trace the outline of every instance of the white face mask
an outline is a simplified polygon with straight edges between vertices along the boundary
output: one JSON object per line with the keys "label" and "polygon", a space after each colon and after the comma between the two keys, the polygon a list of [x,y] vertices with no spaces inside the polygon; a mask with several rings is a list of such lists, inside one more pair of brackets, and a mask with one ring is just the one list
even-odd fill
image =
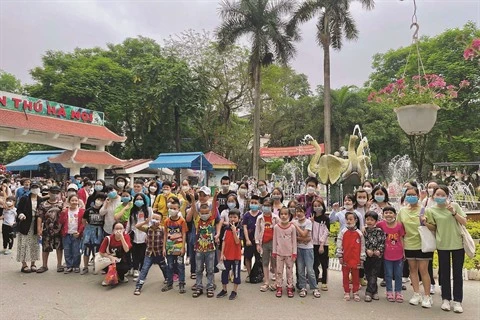
{"label": "white face mask", "polygon": [[370,187],[365,187],[363,188],[364,190],[365,191],[369,194],[371,194],[372,190],[372,188]]}
{"label": "white face mask", "polygon": [[362,206],[363,206],[367,203],[367,199],[357,199],[357,203]]}
{"label": "white face mask", "polygon": [[243,196],[244,195],[248,192],[246,191],[248,190],[242,188],[238,189],[238,194]]}
{"label": "white face mask", "polygon": [[117,186],[120,188],[123,188],[125,185],[125,183],[123,182],[117,182]]}
{"label": "white face mask", "polygon": [[170,209],[169,208],[168,213],[170,217],[175,217],[177,216],[179,212],[178,210]]}
{"label": "white face mask", "polygon": [[32,190],[31,188],[31,193],[35,195],[39,195],[41,192],[39,188],[33,188]]}
{"label": "white face mask", "polygon": [[7,207],[9,207],[13,206],[13,202],[11,201],[7,201],[6,203]]}
{"label": "white face mask", "polygon": [[312,194],[315,193],[315,188],[313,187],[307,187],[307,192],[308,194]]}
{"label": "white face mask", "polygon": [[428,188],[428,195],[431,196],[433,195],[434,189],[432,188]]}
{"label": "white face mask", "polygon": [[151,193],[155,193],[157,190],[157,188],[152,186],[150,188],[149,186],[149,190]]}
{"label": "white face mask", "polygon": [[261,192],[265,192],[266,190],[266,186],[262,186],[264,185],[260,186],[259,185],[258,190]]}
{"label": "white face mask", "polygon": [[182,188],[181,188],[183,192],[185,192],[189,191],[190,187],[188,186],[182,186]]}
{"label": "white face mask", "polygon": [[351,204],[346,205],[348,204],[346,204],[344,205],[345,209],[349,210],[353,209],[353,205]]}

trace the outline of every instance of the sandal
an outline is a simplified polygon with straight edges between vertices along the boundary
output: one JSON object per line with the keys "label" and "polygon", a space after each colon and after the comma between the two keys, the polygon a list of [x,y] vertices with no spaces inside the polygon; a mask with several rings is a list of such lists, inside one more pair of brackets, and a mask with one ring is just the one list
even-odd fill
{"label": "sandal", "polygon": [[57,272],[60,272],[58,273],[63,272],[64,272],[64,268],[65,269],[63,266],[59,266],[58,268],[57,266]]}
{"label": "sandal", "polygon": [[192,274],[190,275],[190,279],[191,279],[195,280],[196,278],[196,274]]}
{"label": "sandal", "polygon": [[21,270],[22,273],[31,273],[31,269],[26,265],[22,267]]}
{"label": "sandal", "polygon": [[387,292],[386,295],[387,300],[390,302],[395,302],[395,300],[394,293],[392,292]]}
{"label": "sandal", "polygon": [[360,302],[361,298],[360,300],[360,296],[358,292],[356,292],[352,295],[354,295],[354,301],[356,302]]}
{"label": "sandal", "polygon": [[307,290],[304,288],[302,288],[299,293],[299,296],[302,298],[306,297],[307,293]]}
{"label": "sandal", "polygon": [[210,298],[214,297],[214,291],[211,289],[207,289],[207,297]]}
{"label": "sandal", "polygon": [[193,292],[192,297],[195,298],[196,298],[202,295],[203,294],[203,290],[197,289],[197,290]]}
{"label": "sandal", "polygon": [[403,294],[399,293],[396,293],[395,298],[396,302],[399,303],[403,303],[404,299]]}
{"label": "sandal", "polygon": [[48,269],[48,268],[43,266],[39,268],[39,270],[38,268],[36,272],[38,273],[42,273],[49,270]]}
{"label": "sandal", "polygon": [[268,284],[264,284],[260,287],[260,291],[262,292],[266,292],[268,290],[269,286]]}
{"label": "sandal", "polygon": [[31,265],[30,269],[32,273],[33,271],[34,273],[38,271],[37,270],[36,265]]}
{"label": "sandal", "polygon": [[346,292],[344,294],[344,300],[346,301],[350,301],[350,293]]}
{"label": "sandal", "polygon": [[270,284],[268,288],[271,290],[269,291],[276,291],[276,289],[277,289],[275,285],[271,284],[271,286]]}
{"label": "sandal", "polygon": [[313,295],[315,298],[319,298],[321,297],[321,293],[319,289],[318,288],[313,290]]}

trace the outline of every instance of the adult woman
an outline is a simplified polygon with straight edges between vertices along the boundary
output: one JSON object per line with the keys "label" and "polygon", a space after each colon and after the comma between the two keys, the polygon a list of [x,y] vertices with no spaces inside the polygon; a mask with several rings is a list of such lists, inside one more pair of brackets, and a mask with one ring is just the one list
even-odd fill
{"label": "adult woman", "polygon": [[[402,207],[399,212],[397,218],[404,226],[406,233],[404,240],[404,244],[405,256],[408,262],[410,274],[411,283],[413,287],[414,293],[409,303],[413,305],[417,305],[421,302],[423,308],[430,308],[432,305],[432,299],[430,295],[430,277],[428,273],[428,267],[429,261],[433,259],[433,252],[424,253],[421,249],[421,240],[418,228],[420,225],[420,220],[424,210],[419,203],[419,192],[416,187],[410,186],[406,188],[405,196],[406,206]],[[423,301],[419,289],[419,271],[422,278],[422,283],[424,290],[424,294]]]}
{"label": "adult woman", "polygon": [[378,215],[379,219],[377,220],[379,221],[383,220],[383,208],[387,206],[392,206],[389,202],[389,197],[386,188],[380,185],[377,185],[372,191],[372,201],[369,210],[375,211]]}
{"label": "adult woman", "polygon": [[[132,247],[129,234],[125,234],[125,230],[122,223],[118,222],[114,222],[112,229],[112,234],[105,237],[100,247],[99,251],[102,256],[110,259],[112,263],[116,263],[117,275],[120,283],[125,283],[129,280],[125,277],[125,273],[129,270],[129,265],[125,259],[126,253],[128,253]],[[101,285],[106,286],[107,284],[104,280]]]}
{"label": "adult woman", "polygon": [[147,185],[147,196],[150,197],[150,203],[152,207],[155,201],[155,200],[159,193],[159,190],[158,185],[156,181],[150,181]]}
{"label": "adult woman", "polygon": [[279,215],[279,213],[280,209],[284,206],[283,204],[283,200],[284,198],[282,190],[279,188],[277,187],[273,189],[271,195],[271,199],[273,200],[272,211],[275,215]]}
{"label": "adult woman", "polygon": [[121,198],[118,193],[119,189],[116,186],[110,185],[105,188],[107,194],[107,198],[100,210],[100,214],[105,217],[104,220],[104,224],[103,229],[106,235],[109,235],[112,229],[114,222],[114,215],[115,209],[119,206],[121,202]]}
{"label": "adult woman", "polygon": [[[37,233],[37,210],[41,200],[39,196],[40,192],[40,187],[38,183],[35,182],[31,184],[31,191],[29,195],[24,197],[21,197],[18,204],[17,229],[19,233],[17,248],[17,261],[22,263],[21,272],[25,273],[36,272],[35,261],[40,259],[40,250],[38,240],[40,236]],[[31,266],[28,268],[26,261],[31,261]]]}
{"label": "adult woman", "polygon": [[239,203],[239,209],[241,214],[241,218],[243,218],[243,216],[246,212],[250,210],[249,206],[248,191],[248,183],[243,181],[238,184],[238,189],[237,191],[238,197],[237,199]]}
{"label": "adult woman", "polygon": [[94,184],[93,188],[94,188],[93,194],[88,197],[86,202],[85,205],[87,209],[94,206],[95,204],[96,195],[100,193],[104,193],[105,185],[105,181],[101,179],[97,179]]}
{"label": "adult woman", "polygon": [[147,207],[146,196],[141,193],[137,193],[134,197],[133,202],[133,206],[130,210],[130,214],[128,219],[129,223],[128,222],[132,243],[133,276],[135,281],[139,276],[139,272],[142,268],[145,256],[146,244],[145,242],[146,238],[146,233],[136,228],[136,225],[143,222],[153,214],[151,207]]}
{"label": "adult woman", "polygon": [[372,199],[373,198],[372,193],[374,186],[372,182],[368,180],[365,180],[362,185],[362,189],[366,192],[368,196],[368,200]]}
{"label": "adult woman", "polygon": [[82,220],[84,212],[84,208],[79,208],[79,197],[75,194],[71,194],[68,198],[68,200],[71,205],[63,210],[60,216],[60,223],[62,227],[61,233],[63,237],[63,242],[64,254],[67,268],[64,271],[65,274],[71,273],[73,270],[76,274],[80,272],[81,253],[81,246],[84,227]]}
{"label": "adult woman", "polygon": [[[431,181],[426,185],[427,191],[427,195],[422,201],[422,206],[426,208],[428,208],[432,207],[436,205],[435,201],[433,199],[433,194],[434,190],[438,187],[438,185],[436,181]],[[435,287],[436,283],[433,274],[433,259],[429,261],[428,270],[430,277],[431,286],[430,291],[431,294],[435,294]],[[438,268],[438,278],[440,278],[441,271]]]}
{"label": "adult woman", "polygon": [[267,185],[265,180],[259,180],[257,185],[258,193],[259,191],[259,196],[260,204],[264,204],[263,203],[265,199],[270,197],[270,193],[267,190]]}
{"label": "adult woman", "polygon": [[450,300],[452,300],[451,283],[451,277],[450,270],[453,269],[453,311],[459,314],[463,312],[462,302],[463,298],[463,285],[462,272],[465,255],[459,224],[466,225],[467,220],[466,215],[457,203],[448,202],[449,190],[447,186],[441,185],[434,189],[433,198],[437,205],[426,209],[426,216],[422,219],[426,224],[429,229],[436,232],[436,243],[439,261],[439,267],[442,271],[440,281],[443,302],[441,306],[442,310],[450,311]]}

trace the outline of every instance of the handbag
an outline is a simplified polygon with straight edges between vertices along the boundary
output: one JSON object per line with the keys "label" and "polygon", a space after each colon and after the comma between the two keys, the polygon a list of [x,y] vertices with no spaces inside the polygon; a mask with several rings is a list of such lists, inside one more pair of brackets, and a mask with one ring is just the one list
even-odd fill
{"label": "handbag", "polygon": [[[429,229],[424,225],[422,225],[421,218],[420,220],[420,224],[421,224],[418,228],[419,233],[421,240],[421,250],[423,253],[434,252],[436,249],[436,242],[435,233]],[[423,206],[420,213],[420,218],[424,215],[425,208]]]}
{"label": "handbag", "polygon": [[[98,251],[96,254],[95,252],[94,265],[95,270],[101,270],[105,268],[111,264],[112,263],[111,259],[107,257],[103,257]],[[107,252],[109,251],[110,239],[110,238],[111,237],[107,236],[108,241]]]}
{"label": "handbag", "polygon": [[118,277],[117,273],[116,264],[111,264],[108,269],[108,271],[105,277],[105,283],[108,285],[114,285],[118,284]]}
{"label": "handbag", "polygon": [[475,252],[476,248],[475,243],[473,239],[468,231],[465,226],[457,222],[459,226],[461,234],[463,241],[463,247],[468,257],[472,258],[475,256]]}

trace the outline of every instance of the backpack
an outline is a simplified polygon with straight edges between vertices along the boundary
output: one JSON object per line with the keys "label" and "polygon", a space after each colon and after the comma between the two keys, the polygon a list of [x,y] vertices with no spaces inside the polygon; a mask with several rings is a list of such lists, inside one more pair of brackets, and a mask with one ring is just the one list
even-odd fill
{"label": "backpack", "polygon": [[264,277],[262,261],[262,259],[256,259],[256,260],[253,266],[249,275],[250,279],[250,283],[254,284],[262,282]]}

